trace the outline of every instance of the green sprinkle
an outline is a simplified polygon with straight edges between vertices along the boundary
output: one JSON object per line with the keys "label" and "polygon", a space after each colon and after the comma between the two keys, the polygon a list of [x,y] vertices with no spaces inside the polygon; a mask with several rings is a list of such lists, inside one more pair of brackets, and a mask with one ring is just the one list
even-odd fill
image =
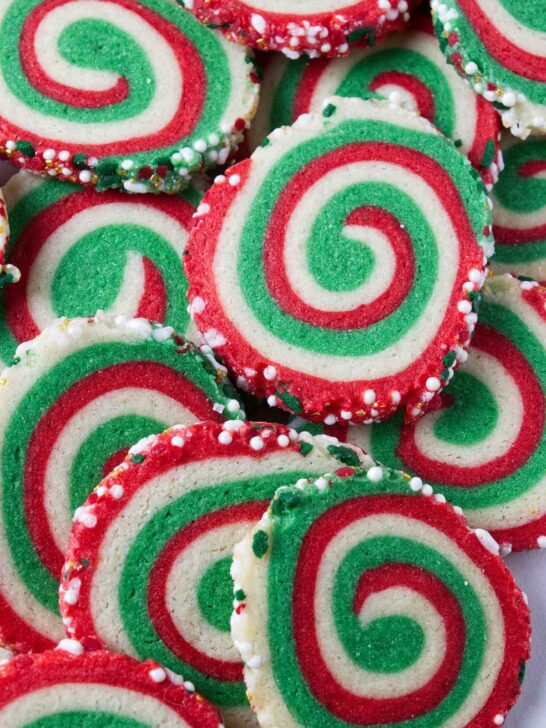
{"label": "green sprinkle", "polygon": [[271,505],[271,510],[275,515],[280,516],[295,508],[301,502],[300,494],[291,489],[280,489],[277,493]]}
{"label": "green sprinkle", "polygon": [[254,534],[253,539],[252,548],[253,552],[257,558],[262,558],[268,550],[268,536],[264,531],[260,530]]}
{"label": "green sprinkle", "polygon": [[96,185],[97,191],[101,191],[120,187],[120,178],[116,174],[101,176],[98,181]]}
{"label": "green sprinkle", "polygon": [[86,558],[82,558],[81,561],[82,566],[87,568],[88,567],[90,563],[89,559]]}
{"label": "green sprinkle", "polygon": [[141,454],[136,454],[131,457],[131,462],[135,463],[140,464],[145,460],[145,456]]}
{"label": "green sprinkle", "polygon": [[246,599],[246,595],[244,591],[245,590],[239,589],[235,591],[234,596],[237,601],[241,602],[245,600]]}
{"label": "green sprinkle", "polygon": [[96,169],[97,169],[98,174],[105,176],[111,175],[115,175],[117,172],[117,163],[107,159],[99,162]]}
{"label": "green sprinkle", "polygon": [[483,156],[481,162],[481,167],[486,167],[490,166],[493,162],[495,157],[495,143],[493,139],[489,139],[486,145]]}
{"label": "green sprinkle", "polygon": [[324,117],[328,118],[332,116],[336,111],[336,107],[335,105],[330,103],[325,106],[322,113]]}
{"label": "green sprinkle", "polygon": [[348,43],[353,43],[364,38],[365,38],[372,48],[375,44],[376,40],[374,31],[374,27],[366,26],[354,31],[347,36]]}
{"label": "green sprinkle", "polygon": [[454,363],[456,359],[456,353],[455,351],[451,351],[443,357],[442,360],[443,365],[447,368],[451,367]]}
{"label": "green sprinkle", "polygon": [[267,137],[265,137],[260,146],[263,147],[265,147],[269,145],[270,143],[270,139]]}
{"label": "green sprinkle", "polygon": [[16,141],[15,144],[17,150],[26,157],[30,158],[34,157],[36,153],[34,147],[30,142],[26,141]]}
{"label": "green sprinkle", "polygon": [[161,166],[166,166],[169,170],[173,170],[173,165],[170,158],[166,156],[163,156],[158,158],[154,160],[154,165],[158,167]]}
{"label": "green sprinkle", "polygon": [[463,143],[462,140],[458,139],[457,139],[453,141],[455,142],[454,143],[457,148],[459,148],[461,147]]}
{"label": "green sprinkle", "polygon": [[520,275],[521,276],[517,276],[517,279],[523,282],[527,281],[530,282],[535,282],[535,279],[526,276]]}
{"label": "green sprinkle", "polygon": [[476,291],[472,291],[468,293],[468,298],[472,304],[472,308],[473,312],[478,313],[481,301],[481,295]]}
{"label": "green sprinkle", "polygon": [[299,448],[300,452],[303,456],[307,456],[313,449],[314,448],[313,444],[306,442],[300,442],[299,444]]}
{"label": "green sprinkle", "polygon": [[526,670],[526,662],[522,662],[521,665],[520,671],[518,677],[519,683],[522,684],[525,676]]}
{"label": "green sprinkle", "polygon": [[9,365],[10,366],[14,366],[18,364],[21,360],[22,359],[18,356],[14,356]]}
{"label": "green sprinkle", "polygon": [[295,396],[288,392],[276,392],[277,395],[281,400],[290,410],[296,414],[301,414],[302,410],[302,406],[300,400]]}
{"label": "green sprinkle", "polygon": [[340,445],[341,446],[330,445],[327,447],[327,451],[343,463],[348,466],[359,466],[360,462],[358,456],[355,451],[350,448]]}
{"label": "green sprinkle", "polygon": [[448,369],[444,369],[441,374],[441,380],[443,381],[445,381],[449,378],[450,374],[450,370]]}
{"label": "green sprinkle", "polygon": [[312,435],[318,435],[324,433],[324,426],[320,423],[303,421],[303,422],[294,428],[298,432],[307,432]]}
{"label": "green sprinkle", "polygon": [[87,158],[86,154],[79,153],[74,155],[73,160],[74,166],[79,169],[87,169],[89,168],[86,162]]}

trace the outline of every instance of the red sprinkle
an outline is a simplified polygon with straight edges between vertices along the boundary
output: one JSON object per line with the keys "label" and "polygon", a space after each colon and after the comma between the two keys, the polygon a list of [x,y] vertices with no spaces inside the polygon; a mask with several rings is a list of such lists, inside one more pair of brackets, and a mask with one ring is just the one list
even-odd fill
{"label": "red sprinkle", "polygon": [[354,473],[355,472],[354,468],[348,466],[346,467],[342,467],[335,471],[337,476],[342,478],[347,477],[351,477]]}
{"label": "red sprinkle", "polygon": [[149,166],[145,166],[140,169],[138,173],[138,177],[141,179],[148,179],[152,176],[153,172],[152,168]]}

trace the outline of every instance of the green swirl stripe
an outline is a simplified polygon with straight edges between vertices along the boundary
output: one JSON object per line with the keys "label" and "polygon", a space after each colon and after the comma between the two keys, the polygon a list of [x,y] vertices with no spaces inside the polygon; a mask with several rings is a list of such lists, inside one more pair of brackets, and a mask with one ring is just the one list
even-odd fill
{"label": "green swirl stripe", "polygon": [[95,486],[101,481],[104,476],[103,468],[105,464],[104,449],[105,443],[108,443],[108,449],[110,453],[116,453],[121,451],[153,433],[160,433],[169,426],[168,422],[156,420],[146,417],[134,415],[117,416],[97,427],[84,441],[74,459],[70,474],[70,508],[72,512],[82,505]]}
{"label": "green swirl stripe", "polygon": [[[299,668],[293,631],[292,596],[296,569],[302,542],[310,526],[325,512],[342,501],[367,495],[395,494],[408,495],[407,483],[396,472],[385,472],[381,485],[375,485],[361,476],[346,481],[319,497],[308,494],[303,495],[298,506],[297,518],[277,518],[267,575],[268,593],[268,627],[272,669],[278,687],[286,704],[297,720],[306,725],[327,725],[333,728],[347,728],[350,724],[337,718],[316,700]],[[409,564],[437,577],[453,594],[461,609],[466,629],[466,639],[460,672],[449,694],[430,713],[399,723],[406,728],[429,728],[445,725],[467,698],[482,665],[488,630],[484,613],[478,596],[465,578],[441,553],[414,540],[392,536],[380,536],[365,539],[347,553],[334,577],[331,606],[341,640],[345,643],[355,629],[352,606],[357,580],[367,571],[392,563]],[[398,659],[412,664],[418,651],[419,639],[415,623],[407,620],[400,623],[406,636],[411,635],[414,651],[399,655]],[[392,661],[375,668],[380,672],[394,672],[395,668],[403,669],[402,663]],[[374,668],[369,644],[367,653],[360,655],[357,664]],[[387,625],[378,623],[372,629],[382,632]],[[373,728],[388,728],[394,724],[382,725]]]}
{"label": "green swirl stripe", "polygon": [[[161,640],[154,628],[148,610],[147,599],[150,576],[163,549],[178,532],[194,521],[223,508],[248,502],[271,499],[278,487],[310,475],[308,470],[273,473],[267,476],[236,481],[229,481],[190,492],[154,513],[139,533],[128,552],[119,584],[118,599],[124,627],[130,640],[140,659],[152,658],[193,682],[199,692],[216,704],[226,706],[247,705],[244,683],[225,682],[204,674],[191,665],[180,660]],[[231,578],[229,574],[230,559],[213,562],[205,573],[200,584],[198,599],[204,617],[214,628],[228,632],[233,599]]]}
{"label": "green swirl stripe", "polygon": [[287,63],[278,85],[275,91],[272,104],[270,119],[270,131],[284,125],[291,125],[293,121],[292,117],[299,86],[308,63],[308,59],[304,57]]}
{"label": "green swirl stripe", "polygon": [[[176,331],[185,332],[189,322],[186,300],[187,280],[179,257],[169,241],[147,225],[144,217],[142,225],[124,224],[101,226],[100,221],[101,206],[97,206],[97,228],[90,233],[78,239],[63,258],[56,272],[51,292],[51,303],[56,316],[78,317],[92,315],[99,310],[109,310],[116,298],[123,280],[128,254],[134,252],[148,258],[159,271],[166,289],[166,314],[163,323],[172,326]],[[50,206],[70,195],[83,192],[82,187],[54,180],[49,180],[30,191],[10,209],[11,233],[8,254],[8,260],[30,221]],[[19,343],[13,335],[6,319],[4,297],[4,291],[0,289],[0,361],[10,362]],[[184,192],[183,198],[195,207],[198,203],[199,195],[191,189]],[[134,204],[146,204],[146,197],[139,197]]]}
{"label": "green swirl stripe", "polygon": [[[155,93],[156,78],[145,52],[128,34],[111,23],[100,19],[81,19],[67,27],[61,35],[58,51],[69,64],[77,67],[112,72],[126,79],[129,87],[129,96],[119,103],[97,108],[71,107],[48,97],[31,86],[22,65],[17,43],[26,20],[38,7],[43,0],[16,0],[7,12],[0,27],[0,34],[3,39],[0,49],[0,70],[11,91],[19,100],[30,108],[52,118],[92,125],[109,123],[134,117],[149,107]],[[203,26],[189,13],[183,12],[168,0],[140,0],[140,4],[156,13],[181,31],[199,51],[208,69],[214,69],[214,73],[207,74],[205,103],[197,125],[185,142],[190,146],[193,139],[200,139],[219,126],[231,92],[231,76],[226,52],[216,35]],[[149,162],[149,152],[131,153],[132,160],[145,163]],[[157,148],[158,158],[173,151],[169,148]],[[93,55],[89,54],[89,47],[93,48]],[[123,157],[110,157],[114,161]]]}
{"label": "green swirl stripe", "polygon": [[[449,6],[454,8],[458,14],[456,21],[457,30],[469,58],[474,59],[479,66],[483,66],[488,78],[494,79],[496,83],[515,89],[526,96],[529,101],[538,104],[544,104],[545,90],[546,84],[531,80],[514,73],[497,61],[488,51],[476,33],[472,25],[455,0],[450,0]],[[446,40],[443,36],[443,29],[438,22],[436,30],[442,48],[449,58],[450,53]],[[533,24],[529,27],[536,27],[538,13],[535,7]],[[503,4],[507,0],[500,0]],[[499,105],[500,110],[505,108]],[[528,6],[530,11],[532,6]],[[508,8],[511,13],[512,8]],[[540,24],[537,29],[541,29]]]}
{"label": "green swirl stripe", "polygon": [[[350,120],[324,132],[311,141],[300,144],[273,165],[255,196],[242,230],[238,262],[239,284],[246,302],[258,320],[279,339],[316,352],[347,356],[367,355],[384,350],[408,330],[428,301],[435,281],[439,246],[422,212],[408,195],[385,183],[362,182],[345,189],[332,198],[327,209],[311,212],[317,219],[314,234],[318,234],[318,220],[332,231],[337,230],[340,240],[343,222],[349,212],[364,205],[376,205],[391,212],[404,224],[413,244],[419,276],[405,301],[388,317],[363,329],[345,330],[319,329],[296,319],[281,309],[271,297],[265,275],[263,249],[265,234],[279,196],[296,173],[321,156],[352,143],[367,141],[388,142],[422,151],[449,171],[460,193],[476,235],[480,239],[487,220],[478,184],[456,151],[446,144],[444,137],[407,129],[393,124],[370,121]],[[332,268],[336,282],[346,275],[347,261],[339,258],[332,260],[326,253],[327,247],[313,245],[314,269]],[[343,247],[346,252],[361,244],[344,242]]]}
{"label": "green swirl stripe", "polygon": [[[487,437],[497,424],[498,412],[494,394],[480,381],[465,372],[463,367],[445,391],[453,395],[455,403],[438,418],[434,431],[435,436],[447,443],[474,445]],[[546,444],[546,428],[540,442],[534,452],[524,465],[506,477],[477,487],[469,488],[430,483],[440,489],[447,499],[468,510],[509,503],[521,497],[544,477]],[[535,373],[546,392],[546,353],[543,342],[509,309],[499,304],[494,304],[485,299],[480,310],[480,323],[487,325],[509,338],[532,366]],[[370,454],[377,460],[395,468],[407,470],[408,466],[399,459],[397,451],[403,419],[397,415],[389,421],[371,426]]]}
{"label": "green swirl stripe", "polygon": [[[538,139],[527,140],[524,144],[516,144],[503,151],[505,167],[494,190],[494,197],[504,208],[515,213],[533,213],[542,209],[546,209],[546,179],[532,176],[524,177],[520,175],[521,167],[527,163],[539,160],[546,160],[546,141]],[[498,244],[492,262],[509,263],[520,263],[531,262],[542,259],[546,259],[546,239],[522,244]]]}
{"label": "green swirl stripe", "polygon": [[[192,382],[214,402],[218,397],[212,366],[193,351],[185,355],[178,354],[175,343],[171,340],[167,342],[148,341],[132,344],[119,342],[97,344],[87,347],[68,356],[36,381],[19,403],[9,420],[1,453],[3,493],[2,515],[9,548],[21,578],[37,601],[54,613],[58,613],[58,581],[45,568],[30,538],[26,522],[23,487],[28,447],[35,428],[40,419],[67,390],[85,377],[113,365],[139,361],[154,362],[170,368]],[[134,445],[133,437],[141,428],[143,421],[133,420],[133,427],[126,438],[118,431],[116,439],[105,448],[104,442],[96,432],[88,438],[78,456],[86,469],[84,476],[89,479],[99,468],[99,463],[122,447]],[[82,496],[83,481],[78,485],[74,469],[70,477],[73,484],[71,498],[73,503]],[[112,430],[121,423],[111,423]],[[162,422],[160,427],[155,432],[165,429]]]}
{"label": "green swirl stripe", "polygon": [[524,25],[542,32],[546,32],[546,15],[537,11],[537,7],[530,3],[523,3],[518,0],[500,0],[501,5],[518,21]]}
{"label": "green swirl stripe", "polygon": [[56,713],[38,718],[38,719],[25,724],[25,728],[104,728],[106,725],[109,728],[153,728],[149,723],[145,723],[135,719],[106,711],[68,711],[60,713]]}
{"label": "green swirl stripe", "polygon": [[346,97],[359,96],[363,98],[369,97],[372,93],[367,91],[372,81],[381,73],[392,70],[401,71],[416,78],[426,86],[432,94],[435,101],[435,115],[431,120],[445,135],[453,137],[455,118],[455,102],[451,88],[443,73],[438,66],[424,55],[415,50],[400,48],[393,48],[377,51],[367,56],[353,67],[340,84],[335,94]]}

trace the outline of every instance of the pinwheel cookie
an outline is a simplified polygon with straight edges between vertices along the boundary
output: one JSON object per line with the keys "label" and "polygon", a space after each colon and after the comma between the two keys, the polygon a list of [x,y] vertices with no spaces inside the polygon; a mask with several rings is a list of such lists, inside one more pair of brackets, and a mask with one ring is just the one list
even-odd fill
{"label": "pinwheel cookie", "polygon": [[45,649],[54,645],[64,634],[58,611],[58,586],[74,512],[105,474],[124,459],[128,448],[141,438],[179,422],[190,424],[200,420],[243,416],[240,405],[222,370],[216,368],[190,343],[174,334],[172,329],[151,324],[145,319],[130,320],[102,315],[92,319],[62,319],[44,330],[34,341],[19,346],[14,364],[0,376],[0,492],[2,503],[0,518],[0,640],[20,651]]}
{"label": "pinwheel cookie", "polygon": [[382,101],[332,98],[321,113],[305,115],[292,125],[273,132],[251,158],[229,169],[204,196],[184,261],[189,281],[190,310],[207,343],[218,352],[248,390],[267,397],[269,403],[330,425],[340,419],[358,422],[385,418],[404,407],[410,420],[419,417],[450,378],[474,328],[487,256],[492,253],[491,217],[483,184],[465,157],[425,119]]}
{"label": "pinwheel cookie", "polygon": [[349,428],[348,439],[363,446],[375,459],[411,473],[430,483],[453,503],[462,507],[471,526],[489,529],[505,550],[546,547],[546,290],[535,283],[502,276],[493,278],[486,286],[478,324],[468,358],[441,397],[436,411],[428,414],[412,427],[405,426],[399,418],[368,428]]}
{"label": "pinwheel cookie", "polygon": [[13,177],[3,189],[12,222],[12,232],[7,260],[21,271],[22,278],[19,284],[0,291],[0,360],[6,363],[11,359],[18,344],[33,338],[60,316],[92,316],[99,310],[130,318],[142,317],[171,326],[182,335],[195,334],[187,311],[186,292],[187,285],[182,264],[182,256],[199,198],[198,193],[188,190],[183,196],[120,195],[116,190],[97,195],[93,190],[55,180],[49,180],[21,171]]}
{"label": "pinwheel cookie", "polygon": [[131,192],[174,192],[186,186],[192,173],[225,161],[256,107],[258,83],[253,61],[245,49],[226,42],[219,34],[211,32],[170,0],[87,0],[3,0],[0,10],[0,35],[3,41],[0,62],[0,156],[19,166],[65,180],[95,186],[99,190],[118,188]]}
{"label": "pinwheel cookie", "polygon": [[72,726],[99,726],[107,728],[221,728],[220,717],[214,708],[195,692],[191,684],[151,660],[141,663],[126,656],[105,652],[84,653],[80,644],[70,640],[62,640],[58,649],[36,654],[22,655],[0,666],[0,723],[11,728],[68,728]]}
{"label": "pinwheel cookie", "polygon": [[151,442],[144,442],[136,457],[126,460],[124,467],[110,474],[88,499],[74,525],[60,593],[60,604],[68,633],[90,647],[102,646],[144,659],[151,656],[188,679],[221,710],[227,728],[256,725],[246,702],[241,663],[230,639],[229,622],[233,601],[233,589],[229,572],[233,547],[259,518],[278,487],[306,477],[366,460],[362,453],[331,438],[301,435],[280,425],[226,421],[223,425],[210,423],[172,428]]}
{"label": "pinwheel cookie", "polygon": [[520,681],[529,652],[529,616],[524,597],[498,554],[498,546],[486,531],[471,532],[463,518],[427,485],[423,486],[399,472],[374,465],[366,470],[348,468],[280,490],[262,519],[235,549],[232,572],[236,599],[231,631],[245,664],[245,679],[249,696],[262,728],[401,726],[408,728],[492,728],[503,724],[507,712],[520,693]]}

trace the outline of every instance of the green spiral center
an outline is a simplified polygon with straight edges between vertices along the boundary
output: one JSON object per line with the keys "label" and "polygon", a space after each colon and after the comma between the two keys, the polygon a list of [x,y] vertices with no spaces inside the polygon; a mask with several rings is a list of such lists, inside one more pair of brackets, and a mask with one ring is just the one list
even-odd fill
{"label": "green spiral center", "polygon": [[212,563],[203,574],[199,584],[197,593],[199,609],[207,622],[217,630],[228,633],[230,629],[230,620],[233,607],[233,584],[230,573],[232,560],[231,556]]}

